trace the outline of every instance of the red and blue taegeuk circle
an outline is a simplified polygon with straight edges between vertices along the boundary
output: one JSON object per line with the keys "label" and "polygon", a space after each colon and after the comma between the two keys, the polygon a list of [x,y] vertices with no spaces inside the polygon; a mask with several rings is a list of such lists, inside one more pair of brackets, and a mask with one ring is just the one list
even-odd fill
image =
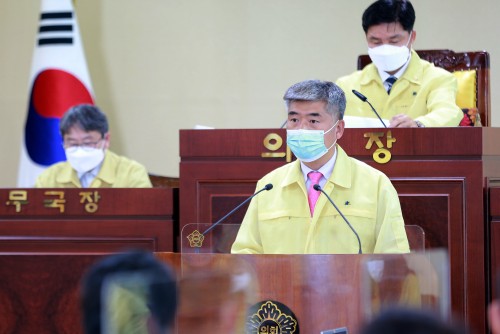
{"label": "red and blue taegeuk circle", "polygon": [[41,165],[48,166],[60,161],[66,160],[59,128],[60,117],[71,107],[75,105],[84,103],[89,104],[94,104],[93,99],[87,87],[76,77],[70,73],[59,69],[46,69],[39,73],[34,80],[30,96],[28,115],[25,130],[25,141],[28,154],[31,159],[36,163]]}

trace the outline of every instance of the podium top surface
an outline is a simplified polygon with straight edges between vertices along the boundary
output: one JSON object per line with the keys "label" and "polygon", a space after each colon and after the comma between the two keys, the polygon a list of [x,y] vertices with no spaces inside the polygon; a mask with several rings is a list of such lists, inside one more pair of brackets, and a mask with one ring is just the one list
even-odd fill
{"label": "podium top surface", "polygon": [[[376,128],[346,128],[343,136],[338,142],[350,156],[361,158],[371,156],[378,147],[386,148],[391,145],[390,149],[393,159],[408,157],[434,160],[438,157],[454,159],[477,159],[483,156],[500,156],[500,128],[478,127],[456,127],[452,128],[406,128],[402,129],[394,128],[390,129]],[[248,158],[261,157],[265,154],[286,154],[286,129],[219,129],[215,130],[180,130],[180,150],[181,162],[195,158],[218,158],[231,157]]]}

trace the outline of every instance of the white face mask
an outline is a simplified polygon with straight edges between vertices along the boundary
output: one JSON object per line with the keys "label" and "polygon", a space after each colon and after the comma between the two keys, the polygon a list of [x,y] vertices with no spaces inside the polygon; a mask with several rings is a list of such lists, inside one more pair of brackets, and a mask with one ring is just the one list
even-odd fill
{"label": "white face mask", "polygon": [[381,45],[373,48],[368,48],[368,53],[372,61],[378,69],[383,71],[388,72],[394,71],[402,67],[410,58],[410,53],[409,44],[411,39],[412,33],[410,33],[410,36],[406,45],[401,46],[397,46],[386,44]]}
{"label": "white face mask", "polygon": [[97,166],[103,161],[104,157],[104,150],[99,148],[88,148],[84,149],[81,147],[70,147],[65,150],[67,160],[74,169],[78,172],[82,174],[91,170]]}

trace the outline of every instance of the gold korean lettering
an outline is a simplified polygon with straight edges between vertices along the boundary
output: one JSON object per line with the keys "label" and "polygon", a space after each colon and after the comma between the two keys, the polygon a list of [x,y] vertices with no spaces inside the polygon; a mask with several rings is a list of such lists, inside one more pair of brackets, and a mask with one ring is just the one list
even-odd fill
{"label": "gold korean lettering", "polygon": [[286,146],[286,152],[275,152],[283,146],[283,140],[279,134],[275,133],[270,133],[266,135],[263,141],[264,148],[272,152],[265,152],[261,153],[261,157],[266,158],[281,158],[285,157],[287,162],[291,162],[291,153],[290,149]]}
{"label": "gold korean lettering", "polygon": [[390,161],[392,156],[390,151],[387,149],[383,148],[379,148],[372,155],[375,162],[382,164],[384,164]]}
{"label": "gold korean lettering", "polygon": [[376,132],[374,133],[365,133],[364,136],[365,138],[369,138],[369,139],[365,147],[368,151],[372,147],[373,143],[377,143],[376,144],[379,148],[383,148],[384,146],[380,138],[383,137],[384,133],[382,132]]}
{"label": "gold korean lettering", "polygon": [[98,210],[98,203],[101,197],[98,191],[83,191],[79,193],[80,197],[80,203],[85,203],[84,209],[87,211],[85,212],[94,213]]}
{"label": "gold korean lettering", "polygon": [[381,139],[384,135],[384,132],[365,133],[364,137],[369,139],[365,147],[368,151],[373,146],[373,142],[378,147],[373,154],[373,160],[378,163],[383,164],[387,163],[392,159],[392,155],[389,149],[392,148],[394,142],[396,142],[396,138],[392,138],[392,132],[388,131],[386,135],[386,142],[387,148],[385,148],[383,143]]}
{"label": "gold korean lettering", "polygon": [[26,190],[11,190],[13,191],[9,191],[9,199],[6,203],[6,205],[11,205],[15,206],[15,211],[17,212],[21,212],[22,206],[22,205],[27,204],[28,204],[27,197],[28,199],[28,195]]}
{"label": "gold korean lettering", "polygon": [[392,133],[393,132],[389,131],[387,133],[387,146],[388,148],[392,148],[394,142],[396,142],[396,138],[394,138],[392,137]]}
{"label": "gold korean lettering", "polygon": [[277,325],[275,326],[265,325],[267,326],[261,326],[259,330],[259,334],[275,334],[279,333],[279,329]]}
{"label": "gold korean lettering", "polygon": [[54,199],[46,199],[43,201],[44,205],[44,207],[51,208],[58,208],[62,214],[65,210],[65,206],[66,200],[64,199],[64,195],[65,195],[64,191],[47,191],[43,194],[45,195],[58,197]]}

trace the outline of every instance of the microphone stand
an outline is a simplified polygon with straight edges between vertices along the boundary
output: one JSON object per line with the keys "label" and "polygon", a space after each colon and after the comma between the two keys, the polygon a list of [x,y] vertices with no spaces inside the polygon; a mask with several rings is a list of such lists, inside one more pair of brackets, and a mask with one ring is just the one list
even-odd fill
{"label": "microphone stand", "polygon": [[362,101],[368,103],[372,110],[376,115],[384,127],[385,128],[387,128],[386,124],[385,124],[381,118],[378,113],[373,106],[368,100],[366,96],[365,96],[359,92],[353,89],[352,92]]}
{"label": "microphone stand", "polygon": [[326,196],[329,201],[335,208],[340,215],[347,224],[351,230],[352,230],[356,237],[359,245],[358,254],[362,254],[361,240],[360,239],[358,234],[349,222],[336,205],[330,197],[321,187],[319,184],[315,184],[313,187],[316,191],[320,191],[321,192]]}

